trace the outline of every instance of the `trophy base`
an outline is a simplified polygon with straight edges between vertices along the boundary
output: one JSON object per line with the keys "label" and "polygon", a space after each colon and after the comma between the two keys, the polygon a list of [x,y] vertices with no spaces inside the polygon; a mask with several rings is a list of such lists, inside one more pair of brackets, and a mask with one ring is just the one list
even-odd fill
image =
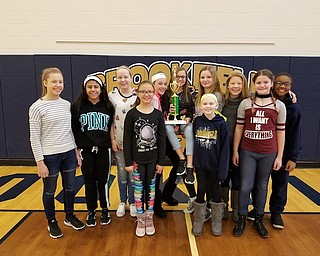
{"label": "trophy base", "polygon": [[165,124],[177,125],[186,124],[186,121],[184,120],[167,120],[166,119]]}

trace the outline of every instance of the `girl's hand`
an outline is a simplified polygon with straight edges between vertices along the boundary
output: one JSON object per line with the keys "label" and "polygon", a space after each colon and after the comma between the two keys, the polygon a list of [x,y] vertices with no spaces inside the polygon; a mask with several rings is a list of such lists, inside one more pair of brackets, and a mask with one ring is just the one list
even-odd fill
{"label": "girl's hand", "polygon": [[189,124],[191,122],[191,118],[189,117],[188,117],[184,119],[186,122],[186,124]]}
{"label": "girl's hand", "polygon": [[281,168],[282,164],[282,158],[278,157],[277,156],[274,162],[273,169],[273,170],[277,171]]}
{"label": "girl's hand", "polygon": [[158,165],[157,163],[156,168],[156,172],[157,174],[161,174],[163,172],[164,166]]}
{"label": "girl's hand", "polygon": [[286,165],[285,170],[289,172],[291,172],[295,169],[296,165],[296,163],[290,160],[289,160]]}
{"label": "girl's hand", "polygon": [[41,178],[47,178],[49,175],[49,171],[46,165],[45,165],[43,160],[37,162],[38,176]]}
{"label": "girl's hand", "polygon": [[77,165],[80,169],[82,165],[82,160],[80,150],[76,149],[75,148],[76,152]]}
{"label": "girl's hand", "polygon": [[132,173],[134,170],[134,166],[133,165],[131,166],[125,167],[125,169],[127,172]]}
{"label": "girl's hand", "polygon": [[112,149],[115,153],[116,152],[120,151],[120,148],[118,142],[114,139],[111,140]]}
{"label": "girl's hand", "polygon": [[169,114],[171,115],[173,115],[171,114],[175,112],[175,108],[173,104],[170,104]]}
{"label": "girl's hand", "polygon": [[289,94],[292,100],[292,103],[296,103],[297,102],[297,98],[296,94],[291,91],[289,91]]}
{"label": "girl's hand", "polygon": [[238,152],[237,152],[233,154],[232,161],[235,166],[239,166],[239,156]]}

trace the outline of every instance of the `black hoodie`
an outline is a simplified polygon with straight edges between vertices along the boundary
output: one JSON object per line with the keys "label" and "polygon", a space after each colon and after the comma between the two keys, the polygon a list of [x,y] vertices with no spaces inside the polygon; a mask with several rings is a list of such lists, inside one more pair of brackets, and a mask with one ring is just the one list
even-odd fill
{"label": "black hoodie", "polygon": [[219,180],[222,181],[227,178],[229,159],[229,141],[228,128],[226,123],[221,115],[216,115],[211,121],[203,114],[195,118],[193,122],[193,130],[195,138],[194,141],[194,165],[195,169],[209,171],[217,170],[218,172]]}
{"label": "black hoodie", "polygon": [[82,103],[78,114],[76,107],[74,103],[71,108],[72,118],[72,128],[76,143],[78,148],[84,148],[96,146],[106,148],[111,148],[110,131],[111,125],[113,121],[113,112],[108,109],[106,102],[102,100],[95,104],[91,103],[88,99]]}

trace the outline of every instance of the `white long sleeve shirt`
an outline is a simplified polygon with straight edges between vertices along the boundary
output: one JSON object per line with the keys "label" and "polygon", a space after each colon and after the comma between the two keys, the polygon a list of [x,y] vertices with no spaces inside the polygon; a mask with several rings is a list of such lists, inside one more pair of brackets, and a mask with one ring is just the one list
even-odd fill
{"label": "white long sleeve shirt", "polygon": [[66,152],[75,148],[76,147],[71,127],[71,118],[70,103],[66,100],[60,98],[56,100],[45,101],[41,99],[39,99],[30,106],[29,113],[30,137],[31,146],[34,156],[36,162],[44,159],[43,155],[49,155]]}

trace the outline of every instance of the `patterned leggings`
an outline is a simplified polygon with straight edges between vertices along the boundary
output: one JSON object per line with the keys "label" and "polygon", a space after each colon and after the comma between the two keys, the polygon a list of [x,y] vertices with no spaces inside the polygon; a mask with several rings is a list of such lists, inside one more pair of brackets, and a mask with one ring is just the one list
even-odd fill
{"label": "patterned leggings", "polygon": [[156,168],[156,164],[154,161],[153,163],[147,164],[138,164],[134,171],[133,170],[134,188],[134,194],[135,204],[137,209],[137,213],[139,214],[143,214],[144,210],[144,203],[146,203],[146,210],[151,211],[153,211],[154,202],[155,198],[155,180],[156,174],[155,172]]}

